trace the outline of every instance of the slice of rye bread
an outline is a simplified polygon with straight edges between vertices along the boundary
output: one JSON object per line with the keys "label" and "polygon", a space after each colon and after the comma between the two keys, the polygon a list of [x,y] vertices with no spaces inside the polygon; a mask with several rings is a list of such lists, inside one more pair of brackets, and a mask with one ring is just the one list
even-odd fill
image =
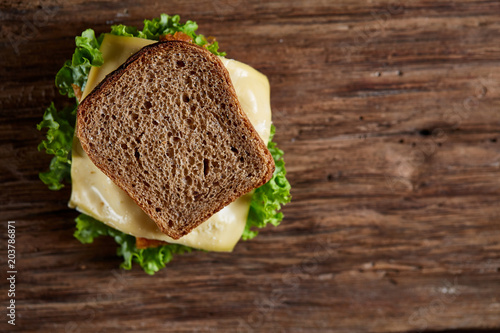
{"label": "slice of rye bread", "polygon": [[120,67],[105,78],[79,105],[77,115],[77,136],[92,162],[130,196],[158,226],[162,232],[174,239],[182,237],[227,205],[246,193],[266,183],[272,176],[275,166],[272,156],[241,108],[227,70],[217,56],[196,45],[180,41],[169,41],[148,45],[132,56]]}

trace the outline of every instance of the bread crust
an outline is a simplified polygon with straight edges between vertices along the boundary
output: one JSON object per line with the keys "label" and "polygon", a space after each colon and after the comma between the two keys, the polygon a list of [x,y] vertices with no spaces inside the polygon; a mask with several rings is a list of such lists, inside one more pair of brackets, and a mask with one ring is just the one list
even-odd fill
{"label": "bread crust", "polygon": [[[272,156],[243,111],[237,97],[228,72],[218,57],[206,50],[193,44],[182,41],[163,41],[146,46],[133,55],[123,64],[99,83],[96,87],[79,105],[77,113],[77,127],[76,132],[83,148],[93,163],[109,177],[112,181],[126,192],[155,222],[162,232],[174,239],[178,239],[191,231],[197,226],[205,221],[211,216],[244,194],[263,185],[271,179],[275,167]],[[130,180],[123,176],[115,173],[114,166],[106,162],[106,157],[102,153],[103,147],[94,147],[93,142],[96,124],[88,118],[94,119],[96,110],[107,113],[98,104],[113,92],[121,77],[127,73],[137,62],[166,53],[173,51],[178,52],[186,52],[199,55],[215,66],[217,73],[213,73],[222,77],[224,81],[221,85],[229,95],[234,104],[230,110],[239,121],[238,129],[242,129],[246,137],[246,144],[259,159],[260,177],[250,182],[236,188],[233,192],[210,203],[209,208],[196,213],[196,219],[189,222],[179,223],[168,223],[148,205],[143,192],[139,193],[131,187]],[[182,207],[169,207],[165,209],[176,209],[182,212]],[[215,187],[215,184],[207,183],[208,187]]]}

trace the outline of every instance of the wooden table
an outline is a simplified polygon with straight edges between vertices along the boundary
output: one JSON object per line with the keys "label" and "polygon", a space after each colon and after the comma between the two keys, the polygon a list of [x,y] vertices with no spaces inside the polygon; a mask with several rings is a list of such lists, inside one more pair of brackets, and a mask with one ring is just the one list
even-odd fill
{"label": "wooden table", "polygon": [[[80,332],[163,331],[238,332],[407,332],[480,329],[500,332],[500,2],[495,0],[405,1],[245,1],[241,0],[152,2],[126,1],[45,1],[1,2],[1,56],[0,185],[2,300],[3,313],[8,302],[6,278],[7,220],[17,221],[16,327],[8,325],[4,314],[0,324],[1,331]],[[38,180],[38,172],[46,169],[50,158],[35,149],[42,136],[35,128],[50,100],[61,106],[68,101],[59,95],[53,83],[56,71],[73,52],[75,36],[88,27],[106,33],[112,23],[142,26],[142,20],[164,12],[197,21],[203,34],[217,37],[223,51],[265,73],[271,79],[273,116],[278,132],[275,139],[284,150],[289,179],[293,187],[293,202],[284,208],[285,219],[279,228],[267,228],[255,240],[240,243],[233,253],[194,253],[178,257],[156,276],[148,276],[137,266],[131,271],[119,270],[114,242],[106,238],[84,246],[73,238],[75,212],[66,207],[70,189],[52,193]]]}

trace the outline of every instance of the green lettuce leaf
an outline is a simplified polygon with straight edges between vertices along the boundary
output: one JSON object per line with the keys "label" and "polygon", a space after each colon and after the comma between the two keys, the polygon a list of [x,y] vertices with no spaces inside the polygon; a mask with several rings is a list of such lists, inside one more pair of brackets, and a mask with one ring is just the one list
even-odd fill
{"label": "green lettuce leaf", "polygon": [[177,32],[182,32],[191,37],[195,44],[206,47],[208,51],[209,51],[216,55],[225,56],[226,52],[218,52],[219,45],[215,40],[211,44],[203,35],[194,33],[198,28],[197,23],[189,20],[184,23],[180,23],[180,15],[175,15],[171,16],[166,14],[161,14],[160,18],[155,18],[151,20],[144,20],[144,26],[142,31],[141,31],[134,27],[121,24],[119,25],[113,25],[111,28],[111,34],[130,37],[136,37],[153,40],[159,40],[160,36]]}
{"label": "green lettuce leaf", "polygon": [[123,24],[118,24],[120,25],[115,25],[111,26],[111,30],[110,33],[114,35],[128,37],[138,37],[138,31],[136,27],[121,25]]}
{"label": "green lettuce leaf", "polygon": [[244,231],[242,235],[242,240],[250,240],[259,234],[254,228],[263,228],[269,224],[278,226],[283,218],[283,214],[279,211],[283,205],[291,201],[290,191],[291,187],[286,177],[285,164],[283,158],[283,151],[278,148],[272,140],[275,133],[275,128],[273,124],[271,127],[271,135],[268,144],[268,148],[272,155],[275,162],[276,167],[272,177],[266,184],[256,189],[252,197],[249,213]]}
{"label": "green lettuce leaf", "polygon": [[38,177],[52,190],[58,190],[64,187],[63,181],[71,182],[70,170],[71,166],[71,150],[74,131],[74,127],[76,115],[76,105],[71,107],[67,107],[58,112],[53,103],[44,112],[43,120],[37,126],[38,131],[47,128],[46,139],[41,142],[38,146],[38,151],[45,149],[46,153],[54,156],[51,161],[49,171],[40,173]]}
{"label": "green lettuce leaf", "polygon": [[83,92],[88,78],[88,75],[92,66],[101,66],[103,63],[103,59],[102,54],[99,49],[102,41],[103,35],[98,38],[95,37],[95,33],[92,29],[88,29],[83,32],[81,36],[77,36],[75,39],[76,48],[71,60],[66,61],[63,67],[56,73],[55,84],[61,94],[70,97],[75,97],[72,84],[79,86]]}
{"label": "green lettuce leaf", "polygon": [[190,253],[193,249],[186,246],[175,244],[171,244],[155,247],[157,248],[137,249],[135,237],[124,233],[112,228],[97,220],[85,214],[80,214],[76,219],[76,230],[73,236],[83,243],[92,243],[97,236],[108,236],[113,237],[118,246],[117,251],[118,256],[123,257],[123,261],[119,267],[130,270],[133,262],[138,263],[146,273],[152,275],[161,269],[173,259],[174,254]]}

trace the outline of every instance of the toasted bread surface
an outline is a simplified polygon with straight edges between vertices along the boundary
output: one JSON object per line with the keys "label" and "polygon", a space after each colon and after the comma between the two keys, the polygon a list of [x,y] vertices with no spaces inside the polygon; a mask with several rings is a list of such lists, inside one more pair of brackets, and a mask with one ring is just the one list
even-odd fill
{"label": "toasted bread surface", "polygon": [[266,183],[271,177],[274,170],[274,160],[242,110],[227,72],[218,57],[195,45],[180,41],[167,41],[146,46],[130,58],[119,68],[106,77],[79,105],[77,117],[77,134],[85,151],[94,164],[127,193],[155,222],[162,232],[175,239],[182,237],[224,207],[242,195]]}

